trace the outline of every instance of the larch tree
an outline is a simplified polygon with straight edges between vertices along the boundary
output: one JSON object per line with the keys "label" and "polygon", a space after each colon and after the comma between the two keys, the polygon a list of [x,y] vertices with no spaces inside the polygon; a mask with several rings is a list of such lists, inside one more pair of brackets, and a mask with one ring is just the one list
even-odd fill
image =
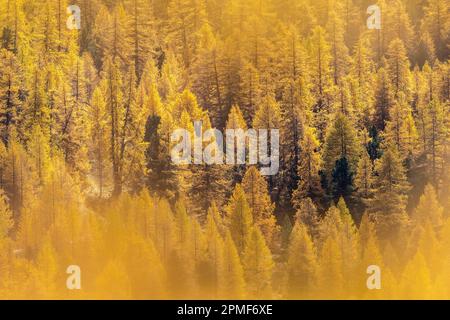
{"label": "larch tree", "polygon": [[343,274],[346,280],[345,286],[348,290],[352,290],[357,286],[357,282],[351,277],[355,272],[358,259],[359,240],[357,230],[352,215],[345,202],[344,198],[341,197],[337,203],[336,207],[340,211],[340,215],[342,223],[342,228],[343,229],[339,230],[340,234],[340,240],[342,255],[342,266]]}
{"label": "larch tree", "polygon": [[131,272],[134,276],[130,278],[130,288],[132,295],[142,299],[163,298],[166,290],[166,273],[152,241],[145,240],[142,236],[136,235],[130,236],[128,245],[124,254],[125,258],[125,267],[130,274]]}
{"label": "larch tree", "polygon": [[38,286],[38,291],[43,298],[49,298],[56,294],[56,280],[58,272],[58,268],[57,257],[56,253],[51,241],[50,237],[47,236],[44,240],[44,242],[38,253],[36,261]]}
{"label": "larch tree", "polygon": [[125,180],[127,182],[125,186],[133,190],[138,189],[144,183],[145,171],[145,158],[144,154],[146,145],[143,141],[144,135],[145,123],[144,110],[137,108],[136,79],[134,70],[132,68],[128,71],[127,78],[123,78],[117,65],[109,60],[105,71],[106,87],[106,93],[105,97],[108,108],[108,120],[110,147],[110,156],[112,164],[113,188],[113,195],[118,195],[122,192]]}
{"label": "larch tree", "polygon": [[418,136],[414,120],[412,114],[412,110],[407,102],[403,93],[401,93],[389,112],[389,116],[390,120],[386,123],[384,138],[386,144],[395,145],[400,154],[402,159],[410,163],[413,161],[417,153],[418,140]]}
{"label": "larch tree", "polygon": [[247,129],[247,125],[243,116],[242,112],[239,107],[238,105],[235,105],[231,107],[226,124],[226,128],[229,129],[240,129],[244,130]]}
{"label": "larch tree", "polygon": [[411,84],[410,63],[408,59],[406,50],[403,42],[399,39],[394,39],[389,45],[388,49],[386,53],[386,64],[387,62],[386,70],[388,75],[394,98],[398,98],[400,93],[403,93],[405,96],[408,102],[411,98]]}
{"label": "larch tree", "polygon": [[[233,105],[229,111],[227,119],[225,129],[240,130],[244,131],[248,128],[239,105]],[[245,172],[246,164],[239,164],[234,166],[232,170],[232,182],[240,182]],[[248,141],[244,141],[247,146]],[[235,141],[235,143],[239,143],[239,141]],[[238,140],[237,138],[234,140]]]}
{"label": "larch tree", "polygon": [[[359,255],[357,271],[360,276],[361,274],[357,288],[361,291],[367,291],[366,281],[367,269],[370,265],[375,265],[381,268],[381,270],[386,270],[383,261],[383,257],[381,254],[377,237],[374,223],[370,221],[368,215],[364,215],[361,222],[359,229]],[[383,281],[384,283],[384,276]]]}
{"label": "larch tree", "polygon": [[2,25],[1,38],[1,47],[17,54],[19,53],[19,48],[24,50],[23,46],[22,41],[25,40],[23,36],[27,28],[23,6],[23,1],[19,0],[15,1],[8,0],[0,2],[1,12],[0,16],[0,20]]}
{"label": "larch tree", "polygon": [[398,152],[394,146],[388,146],[383,155],[375,164],[375,175],[373,183],[374,197],[368,202],[368,212],[375,218],[377,225],[377,229],[381,239],[388,239],[395,236],[407,224],[408,218],[405,209],[406,209],[407,193],[410,188],[405,175],[405,171]]}
{"label": "larch tree", "polygon": [[413,56],[415,47],[414,46],[414,42],[416,35],[407,10],[410,6],[410,4],[406,5],[400,0],[396,0],[394,1],[383,1],[386,3],[382,7],[382,32],[384,45],[387,46],[387,51],[389,51],[390,44],[397,38],[403,42],[409,54]]}
{"label": "larch tree", "polygon": [[323,167],[328,179],[329,186],[334,196],[344,196],[348,195],[352,187],[353,177],[356,171],[360,153],[360,144],[354,127],[349,119],[343,113],[337,113],[334,122],[328,131],[323,151]]}
{"label": "larch tree", "polygon": [[445,146],[448,141],[448,136],[446,133],[445,124],[448,123],[448,116],[445,115],[444,105],[433,99],[428,106],[428,122],[427,120],[428,142],[427,163],[428,171],[431,176],[431,181],[437,189],[439,189],[440,183],[439,173],[441,172],[443,163],[443,157],[445,153]]}
{"label": "larch tree", "polygon": [[11,134],[5,160],[6,161],[3,175],[2,187],[10,199],[10,204],[15,217],[19,215],[21,210],[26,203],[31,195],[32,186],[33,182],[31,168],[31,161],[28,157],[26,152],[23,146],[20,142],[14,129]]}
{"label": "larch tree", "polygon": [[438,200],[436,192],[434,188],[431,184],[427,184],[425,188],[424,192],[420,198],[419,203],[415,209],[413,216],[413,220],[420,225],[424,225],[429,222],[437,231],[444,221],[443,212],[443,208],[440,204]]}
{"label": "larch tree", "polygon": [[358,127],[363,128],[367,128],[372,123],[373,111],[373,107],[375,96],[375,90],[374,83],[376,80],[376,69],[373,60],[373,55],[370,49],[370,43],[367,35],[362,34],[356,43],[353,48],[353,54],[350,61],[350,69],[349,73],[350,77],[351,104]]}
{"label": "larch tree", "polygon": [[29,139],[27,146],[32,166],[32,172],[36,174],[36,177],[40,186],[46,184],[49,173],[50,159],[50,150],[48,137],[44,135],[42,130],[39,125],[32,128],[30,141]]}
{"label": "larch tree", "polygon": [[257,109],[257,107],[261,101],[263,93],[261,82],[260,75],[258,71],[251,62],[247,61],[243,61],[239,76],[240,80],[239,85],[239,99],[238,103],[241,108],[243,112],[243,115],[247,123],[249,124],[251,123]]}
{"label": "larch tree", "polygon": [[373,178],[372,176],[373,172],[373,167],[372,162],[366,149],[364,149],[359,160],[358,164],[357,173],[355,177],[354,183],[356,191],[362,199],[366,199],[370,196]]}
{"label": "larch tree", "polygon": [[91,112],[89,113],[91,118],[89,122],[90,126],[89,136],[90,136],[89,150],[93,173],[97,180],[98,192],[98,197],[101,198],[104,196],[111,179],[111,163],[109,153],[110,144],[108,128],[108,116],[109,114],[101,87],[95,89],[90,106]]}
{"label": "larch tree", "polygon": [[95,286],[99,292],[100,297],[107,299],[113,297],[112,293],[118,291],[119,291],[118,297],[125,299],[130,298],[131,294],[131,284],[130,277],[124,265],[119,259],[108,261],[103,267],[102,271],[98,274],[95,280]]}
{"label": "larch tree", "polygon": [[394,101],[394,97],[392,87],[390,83],[387,71],[383,68],[380,68],[377,73],[377,81],[375,89],[375,93],[374,110],[373,120],[375,127],[379,130],[384,130],[386,123],[389,119],[389,111]]}
{"label": "larch tree", "polygon": [[309,81],[309,70],[307,67],[307,55],[305,46],[294,26],[290,25],[282,33],[284,45],[280,49],[283,53],[279,59],[280,78],[282,94],[280,102],[281,106],[281,134],[282,138],[281,149],[281,168],[283,179],[280,193],[281,203],[288,203],[292,193],[297,186],[299,178],[297,171],[297,165],[301,156],[300,140],[304,137],[306,124],[311,122],[312,115],[311,110],[313,103],[313,97],[311,93],[311,85]]}
{"label": "larch tree", "polygon": [[424,17],[422,21],[421,30],[423,32],[427,32],[431,36],[439,58],[444,59],[448,56],[448,47],[444,44],[447,43],[449,35],[448,30],[448,26],[450,17],[447,9],[448,7],[448,0],[429,0],[425,5],[423,9],[424,13]]}
{"label": "larch tree", "polygon": [[[115,64],[121,67],[125,66],[129,63],[132,50],[130,39],[130,20],[129,16],[125,10],[123,4],[118,4],[111,12],[105,7],[101,7],[97,14],[95,21],[94,36],[97,46],[98,54],[95,55],[96,61],[96,65],[101,65],[109,59]],[[107,69],[108,64],[102,68]]]}
{"label": "larch tree", "polygon": [[299,159],[297,170],[297,174],[299,178],[298,188],[292,193],[292,202],[295,207],[303,198],[310,197],[316,197],[320,195],[322,191],[321,183],[319,173],[322,164],[319,149],[320,144],[316,136],[314,128],[310,127],[307,127],[303,138],[300,143],[300,147],[302,151],[302,155]]}
{"label": "larch tree", "polygon": [[154,48],[156,40],[155,27],[155,20],[153,14],[153,6],[146,1],[140,0],[126,0],[124,6],[130,18],[128,28],[130,29],[129,34],[129,42],[132,49],[130,57],[133,60],[137,79],[140,79],[147,62],[149,60],[153,59]]}
{"label": "larch tree", "polygon": [[317,260],[315,247],[307,228],[301,221],[297,221],[291,234],[289,244],[287,264],[288,274],[287,294],[289,298],[303,298],[312,296],[312,294],[317,288],[317,279],[319,267]]}
{"label": "larch tree", "polygon": [[319,282],[319,291],[321,295],[330,298],[337,298],[344,288],[344,279],[342,267],[342,257],[337,240],[330,236],[325,241],[320,252],[320,257]]}
{"label": "larch tree", "polygon": [[221,44],[220,40],[216,38],[210,25],[205,22],[199,31],[198,38],[198,48],[192,68],[192,87],[198,99],[200,104],[207,107],[212,119],[212,122],[215,126],[220,118],[220,112],[223,108],[224,92],[221,65],[222,67]]}
{"label": "larch tree", "polygon": [[[271,137],[272,130],[280,130],[281,122],[281,112],[279,103],[275,99],[272,95],[267,95],[263,97],[253,119],[253,128],[261,130],[267,130],[267,135],[266,135],[268,143],[267,146],[267,155],[274,156],[274,155],[279,156],[278,148],[273,148],[273,142],[269,136]],[[268,180],[269,191],[272,192],[275,187],[275,183],[273,175],[269,175]],[[259,155],[260,156],[258,156],[260,162],[268,161]],[[278,152],[275,155],[274,152]],[[258,149],[262,147],[259,146]],[[258,138],[261,139],[261,136]]]}
{"label": "larch tree", "polygon": [[270,250],[266,244],[263,236],[258,227],[253,227],[242,256],[242,260],[247,286],[250,296],[257,298],[270,297],[272,290],[272,273],[274,264]]}
{"label": "larch tree", "polygon": [[233,240],[230,232],[228,230],[225,236],[224,247],[224,259],[223,286],[221,294],[222,298],[233,299],[239,299],[244,296],[245,284],[243,267],[240,261],[239,255]]}
{"label": "larch tree", "polygon": [[341,18],[336,10],[331,10],[328,20],[327,27],[328,42],[330,43],[331,47],[332,60],[331,63],[333,71],[333,75],[334,83],[337,87],[341,85],[340,81],[342,77],[347,71],[349,63],[349,58],[348,49],[345,43],[344,34],[345,28],[343,19]]}
{"label": "larch tree", "polygon": [[252,210],[247,200],[247,197],[242,186],[239,184],[237,184],[226,208],[227,216],[227,220],[230,232],[232,236],[239,254],[242,254],[249,240],[251,234],[253,223]]}
{"label": "larch tree", "polygon": [[[431,278],[430,271],[426,263],[426,260],[421,252],[417,252],[417,253],[412,260],[408,262],[402,274],[401,280],[399,285],[401,289],[401,296],[407,299],[412,299],[416,298],[420,296],[424,299],[424,295],[429,296],[431,292],[433,292],[431,285]],[[413,283],[418,283],[418,285]]]}
{"label": "larch tree", "polygon": [[1,127],[0,131],[1,137],[4,143],[8,143],[11,126],[13,126],[18,122],[17,113],[19,112],[22,105],[21,97],[23,88],[23,80],[22,69],[15,55],[4,49],[0,51],[0,120]]}
{"label": "larch tree", "polygon": [[201,279],[204,281],[205,293],[209,293],[215,297],[219,297],[220,291],[223,285],[221,277],[223,273],[224,263],[224,243],[222,237],[216,224],[213,211],[208,212],[205,228],[206,247],[205,258],[205,272],[201,275]]}
{"label": "larch tree", "polygon": [[311,90],[314,96],[315,104],[314,102],[313,110],[315,114],[314,124],[318,129],[319,139],[324,138],[326,126],[331,109],[333,90],[334,90],[333,81],[333,74],[331,64],[332,59],[330,46],[326,39],[326,32],[322,27],[318,26],[313,31],[311,36],[308,40],[309,57],[312,65],[311,78],[312,86]]}
{"label": "larch tree", "polygon": [[8,237],[9,233],[9,232],[12,228],[14,224],[14,222],[12,218],[12,213],[8,204],[6,195],[5,195],[3,190],[1,190],[0,193],[0,241],[1,241],[6,237]]}
{"label": "larch tree", "polygon": [[319,228],[319,222],[320,220],[319,213],[316,206],[310,198],[306,198],[301,200],[298,204],[296,213],[295,217],[296,219],[296,223],[300,223],[308,228],[308,231],[313,240],[317,240],[318,236]]}
{"label": "larch tree", "polygon": [[170,3],[168,7],[169,20],[167,28],[169,36],[168,39],[175,47],[182,58],[185,66],[188,70],[191,66],[193,61],[193,57],[195,56],[197,47],[196,43],[198,30],[202,27],[205,17],[205,5],[203,2],[196,0],[177,0]]}
{"label": "larch tree", "polygon": [[258,129],[265,129],[269,130],[274,129],[279,129],[281,122],[281,112],[280,107],[274,97],[270,95],[266,95],[261,101],[258,107],[255,115],[253,119],[253,128]]}
{"label": "larch tree", "polygon": [[[174,198],[178,195],[178,180],[175,167],[170,160],[170,134],[174,125],[172,117],[162,102],[155,83],[151,83],[148,95],[145,96],[144,106],[148,111],[148,115],[145,127],[145,131],[144,140],[147,144],[147,148],[145,153],[146,157],[148,176],[147,184],[149,189],[152,193],[158,193],[170,200]],[[143,78],[147,75],[144,73]]]}
{"label": "larch tree", "polygon": [[263,235],[268,246],[271,247],[274,239],[277,235],[278,230],[274,213],[275,206],[272,202],[269,195],[267,182],[255,166],[252,166],[247,169],[242,182],[242,187],[245,193],[247,201],[251,210],[252,210],[254,224],[259,228]]}

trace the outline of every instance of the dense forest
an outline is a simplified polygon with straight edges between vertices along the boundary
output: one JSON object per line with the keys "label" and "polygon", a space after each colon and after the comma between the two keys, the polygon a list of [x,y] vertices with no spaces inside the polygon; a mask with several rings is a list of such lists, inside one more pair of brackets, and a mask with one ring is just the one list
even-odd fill
{"label": "dense forest", "polygon": [[[140,299],[167,298],[242,298],[307,299],[450,298],[450,158],[449,154],[450,66],[450,0],[0,0],[0,298]],[[221,129],[280,129],[280,169],[276,175],[263,176],[255,165],[175,165],[171,160],[171,133],[178,128],[193,130],[193,122],[201,120],[206,127]],[[68,290],[66,268],[72,264],[81,267],[81,290]],[[381,290],[369,290],[366,285],[368,265],[381,267]],[[367,8],[376,3],[381,11],[381,29],[367,28]],[[68,28],[69,4],[80,7],[80,28]]]}

